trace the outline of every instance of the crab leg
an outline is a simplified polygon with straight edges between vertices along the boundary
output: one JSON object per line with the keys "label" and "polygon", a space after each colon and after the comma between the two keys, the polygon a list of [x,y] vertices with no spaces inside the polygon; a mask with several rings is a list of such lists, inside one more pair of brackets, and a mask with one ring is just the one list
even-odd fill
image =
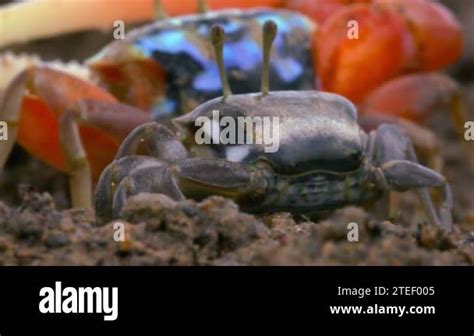
{"label": "crab leg", "polygon": [[108,129],[113,134],[121,138],[128,134],[129,129],[148,121],[149,121],[149,115],[143,112],[122,104],[112,104],[105,102],[90,100],[80,100],[70,108],[60,117],[59,124],[59,134],[62,150],[66,163],[69,176],[72,203],[75,208],[92,208],[92,178],[90,165],[87,158],[87,154],[83,146],[79,131],[78,123],[89,123],[94,125],[99,128]]}
{"label": "crab leg", "polygon": [[401,128],[413,144],[419,157],[424,164],[437,172],[441,172],[443,168],[443,158],[441,154],[441,145],[439,140],[433,132],[427,128],[419,125],[409,120],[399,117],[380,114],[375,114],[371,115],[363,115],[359,116],[359,124],[368,132],[376,129],[383,124],[391,124],[396,125]]}
{"label": "crab leg", "polygon": [[[61,115],[78,100],[87,98],[102,101],[116,102],[114,98],[106,92],[99,89],[92,85],[74,77],[46,67],[31,67],[18,75],[7,88],[3,100],[3,104],[0,108],[0,120],[9,121],[9,140],[0,144],[0,164],[2,168],[12,148],[17,139],[22,146],[45,162],[59,170],[66,172],[67,168],[61,152],[58,130],[58,120]],[[118,139],[113,141],[110,136],[103,139],[96,138],[98,147],[104,151],[114,144],[118,147]],[[107,156],[103,151],[102,157]]]}
{"label": "crab leg", "polygon": [[0,120],[6,122],[8,127],[8,138],[4,141],[0,141],[0,168],[4,167],[16,141],[18,133],[20,107],[22,103],[26,85],[27,72],[25,72],[17,77],[6,90],[3,98],[0,102]]}
{"label": "crab leg", "polygon": [[[390,190],[402,192],[415,188],[418,195],[428,217],[430,223],[439,226],[443,227],[448,230],[452,230],[452,220],[451,215],[453,208],[453,201],[450,187],[446,180],[443,176],[432,170],[418,164],[417,157],[411,142],[398,127],[393,125],[383,124],[377,129],[374,142],[375,146],[373,153],[373,160],[379,167],[383,175],[383,184],[387,184]],[[443,191],[443,202],[437,212],[430,195],[428,188],[436,188]]]}
{"label": "crab leg", "polygon": [[464,141],[464,125],[469,119],[469,113],[467,108],[460,88],[451,78],[439,73],[424,73],[420,74],[407,75],[388,82],[376,89],[365,101],[361,106],[361,113],[367,116],[402,118],[416,122],[424,122],[436,112],[449,112],[453,123],[454,129],[463,144],[468,162],[474,167],[474,153],[468,143]]}
{"label": "crab leg", "polygon": [[149,113],[143,111],[126,104],[104,101],[93,99],[79,99],[67,109],[72,112],[76,121],[82,126],[92,126],[109,134],[118,139],[125,139],[132,130],[141,125],[150,121],[152,117]]}
{"label": "crab leg", "polygon": [[81,141],[78,127],[74,119],[73,113],[70,111],[66,111],[59,120],[59,135],[69,174],[69,180],[71,193],[72,205],[77,208],[92,209],[92,179],[90,166],[84,149]]}

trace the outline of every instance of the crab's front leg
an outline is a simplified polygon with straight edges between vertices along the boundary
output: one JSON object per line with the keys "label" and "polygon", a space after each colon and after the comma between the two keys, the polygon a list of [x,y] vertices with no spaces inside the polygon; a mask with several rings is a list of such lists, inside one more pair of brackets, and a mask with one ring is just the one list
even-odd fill
{"label": "crab's front leg", "polygon": [[83,208],[91,208],[92,183],[91,178],[97,177],[106,165],[112,161],[121,141],[134,127],[149,120],[149,114],[118,103],[111,95],[89,83],[73,76],[47,67],[31,67],[19,74],[10,84],[0,105],[0,120],[8,123],[8,140],[0,142],[0,170],[4,166],[16,141],[29,152],[51,166],[70,175],[72,201],[74,207]]}
{"label": "crab's front leg", "polygon": [[[398,127],[391,125],[383,124],[376,131],[371,133],[368,153],[369,163],[376,167],[376,183],[379,187],[389,191],[396,191],[403,192],[412,189],[416,190],[428,216],[430,223],[444,228],[448,230],[452,230],[452,220],[453,200],[450,186],[444,177],[438,173],[419,164],[413,147],[411,142]],[[439,210],[436,209],[430,196],[428,188],[434,188],[441,189],[443,194],[443,200]]]}
{"label": "crab's front leg", "polygon": [[101,220],[109,220],[119,216],[128,198],[141,193],[159,193],[164,194],[175,200],[181,200],[188,198],[199,200],[212,195],[217,195],[229,198],[241,203],[248,199],[251,195],[256,196],[252,191],[263,190],[264,182],[258,175],[237,163],[229,162],[221,159],[211,158],[188,158],[175,163],[171,163],[157,159],[134,156],[129,156],[113,162],[104,172],[99,183],[96,195],[96,213]]}
{"label": "crab's front leg", "polygon": [[[145,192],[165,194],[176,201],[186,198],[200,199],[213,195],[218,195],[230,198],[243,203],[263,192],[266,181],[259,172],[247,168],[240,164],[216,158],[191,158],[183,146],[166,127],[152,122],[139,127],[130,134],[119,149],[117,159],[105,169],[99,181],[96,196],[96,213],[102,220],[106,220],[118,217],[126,201],[130,196]],[[152,158],[134,155],[139,148],[140,144],[145,144],[149,152],[156,157]]]}
{"label": "crab's front leg", "polygon": [[429,142],[423,141],[432,137],[413,123],[421,124],[426,121],[436,113],[449,113],[451,117],[453,128],[457,134],[464,148],[466,160],[474,168],[474,155],[471,145],[464,141],[465,123],[471,119],[466,103],[459,85],[452,78],[440,73],[422,73],[403,76],[387,82],[372,92],[360,106],[360,111],[364,118],[384,120],[388,123],[394,122],[409,133],[410,138],[416,147],[422,147],[435,155],[436,147],[430,148]]}
{"label": "crab's front leg", "polygon": [[398,126],[406,135],[411,141],[422,164],[438,172],[442,171],[444,163],[441,151],[441,144],[439,139],[434,132],[427,128],[405,118],[395,116],[380,114],[375,114],[371,115],[363,115],[359,116],[359,123],[363,129],[367,132],[375,130],[383,124],[390,124]]}

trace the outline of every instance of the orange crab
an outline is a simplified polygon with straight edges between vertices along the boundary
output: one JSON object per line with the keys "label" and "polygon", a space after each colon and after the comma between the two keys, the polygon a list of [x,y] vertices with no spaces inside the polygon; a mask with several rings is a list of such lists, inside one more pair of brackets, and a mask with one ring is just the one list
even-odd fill
{"label": "orange crab", "polygon": [[[199,8],[248,8],[256,6],[286,7],[308,15],[319,25],[313,36],[314,63],[318,76],[315,81],[322,89],[344,95],[359,105],[362,113],[386,120],[387,116],[400,123],[407,124],[402,118],[419,122],[425,120],[435,106],[449,106],[459,126],[464,118],[459,89],[453,81],[444,75],[431,73],[455,61],[463,49],[462,29],[450,12],[440,4],[426,0],[356,0],[352,1],[334,0],[213,0],[199,2]],[[28,151],[59,170],[70,173],[73,207],[91,207],[91,194],[90,174],[95,180],[104,168],[113,158],[120,142],[133,128],[153,118],[149,112],[144,112],[152,100],[152,95],[162,89],[160,83],[165,80],[164,71],[159,64],[143,60],[121,65],[121,71],[112,66],[102,68],[110,81],[120,81],[124,72],[133,82],[133,93],[125,92],[128,105],[123,104],[109,92],[91,83],[60,71],[41,66],[32,66],[19,74],[6,90],[0,110],[0,120],[8,121],[10,140],[0,143],[0,167],[3,166],[16,139]],[[17,41],[21,39],[49,36],[66,31],[109,26],[118,18],[130,22],[151,18],[153,2],[116,0],[115,6],[103,1],[69,2],[59,1],[63,6],[48,6],[49,0],[41,0],[5,8],[0,13],[0,27],[6,33],[0,45]],[[195,11],[197,3],[166,0],[155,3],[155,8],[163,8],[172,15],[181,15]],[[38,29],[30,27],[27,33],[18,28],[19,17],[39,25]],[[63,22],[65,17],[72,18],[80,9],[92,14],[85,19],[68,21],[69,26]],[[40,22],[33,17],[48,18],[46,26]],[[424,133],[414,124],[410,124],[415,133]],[[422,140],[424,146],[433,151],[432,145]],[[353,37],[348,37],[349,29],[355,29]]]}
{"label": "orange crab", "polygon": [[91,203],[91,174],[96,179],[102,170],[113,158],[121,141],[128,133],[129,128],[150,120],[148,114],[140,110],[120,104],[112,95],[81,79],[47,67],[32,67],[19,74],[6,91],[0,108],[2,120],[6,121],[8,126],[8,140],[0,142],[0,166],[4,165],[16,139],[19,144],[41,160],[61,171],[69,173],[72,193],[72,203],[77,207],[89,207]]}

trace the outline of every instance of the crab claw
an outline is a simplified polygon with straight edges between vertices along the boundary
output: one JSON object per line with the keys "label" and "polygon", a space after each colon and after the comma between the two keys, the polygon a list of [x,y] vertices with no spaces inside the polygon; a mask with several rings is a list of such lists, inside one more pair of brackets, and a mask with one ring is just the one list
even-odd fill
{"label": "crab claw", "polygon": [[[382,188],[388,188],[389,190],[404,191],[411,189],[416,190],[430,222],[435,225],[443,227],[449,231],[452,231],[452,222],[453,200],[450,185],[444,177],[436,172],[418,164],[417,156],[411,142],[396,125],[381,124],[375,133],[373,142],[374,146],[372,161],[376,163],[380,170],[382,177],[378,182]],[[443,196],[439,209],[436,209],[429,192],[430,187],[442,192]]]}
{"label": "crab claw", "polygon": [[[317,63],[320,72],[323,89],[343,95],[357,103],[361,102],[366,95],[383,83],[399,75],[415,71],[432,71],[440,69],[456,61],[463,51],[463,35],[461,25],[446,7],[436,2],[421,0],[372,0],[371,3],[355,4],[336,10],[321,26],[320,32],[315,36],[318,49]],[[303,13],[312,12],[307,4],[308,9],[302,8]],[[328,3],[338,3],[336,0]]]}
{"label": "crab claw", "polygon": [[375,3],[386,8],[396,11],[405,19],[410,29],[416,45],[417,51],[415,63],[415,68],[424,71],[432,71],[440,69],[456,61],[461,55],[464,45],[463,32],[460,24],[454,16],[446,7],[439,3],[433,1],[419,0],[375,0]]}
{"label": "crab claw", "polygon": [[[104,170],[99,180],[96,195],[96,214],[103,221],[109,220],[119,215],[128,197],[145,192],[162,193],[175,200],[187,198],[201,199],[211,195],[218,195],[228,197],[251,206],[257,197],[265,193],[267,183],[262,172],[258,173],[238,163],[216,158],[191,157],[181,142],[164,126],[151,122],[142,125],[129,134],[119,149],[116,159]],[[140,143],[145,145],[152,157],[141,156],[137,155]]]}
{"label": "crab claw", "polygon": [[390,161],[380,167],[381,168],[387,181],[392,188],[397,191],[406,191],[415,188],[438,187],[443,187],[446,183],[446,179],[441,175],[416,163],[402,160],[398,161],[394,160],[395,161]]}
{"label": "crab claw", "polygon": [[298,11],[310,17],[319,24],[323,24],[330,16],[346,6],[350,3],[352,4],[359,3],[369,3],[373,0],[353,0],[350,2],[346,0],[288,0],[287,4],[287,8],[293,10]]}
{"label": "crab claw", "polygon": [[[317,64],[324,90],[340,94],[357,103],[361,101],[368,93],[387,80],[395,77],[405,69],[414,57],[416,49],[407,26],[402,17],[395,12],[369,4],[358,4],[343,8],[330,17],[322,26],[316,37],[316,43],[318,51]],[[351,31],[349,24],[353,25]]]}
{"label": "crab claw", "polygon": [[[395,160],[387,162],[380,167],[388,184],[393,190],[400,191],[405,191],[416,188],[425,207],[430,212],[429,216],[432,223],[451,231],[452,229],[452,218],[453,202],[451,189],[445,178],[439,174],[414,162],[403,160]],[[429,199],[426,188],[437,188],[442,190],[443,194],[443,203],[437,212]]]}
{"label": "crab claw", "polygon": [[[77,175],[97,178],[105,166],[112,161],[121,141],[129,131],[149,118],[147,114],[133,108],[118,104],[110,94],[81,79],[47,67],[37,67],[33,66],[23,71],[13,80],[6,90],[0,106],[0,119],[8,124],[8,140],[0,142],[0,168],[4,166],[16,141],[29,152],[51,166],[70,175],[72,180]],[[74,207],[90,207],[89,202],[91,192],[87,182],[83,180],[79,182],[71,182]],[[79,126],[76,130],[76,122]]]}
{"label": "crab claw", "polygon": [[450,109],[455,99],[461,95],[460,87],[451,78],[439,73],[423,73],[399,77],[385,83],[370,94],[362,105],[362,111],[366,114],[380,114],[402,117],[420,123],[426,121],[433,113],[442,109]]}

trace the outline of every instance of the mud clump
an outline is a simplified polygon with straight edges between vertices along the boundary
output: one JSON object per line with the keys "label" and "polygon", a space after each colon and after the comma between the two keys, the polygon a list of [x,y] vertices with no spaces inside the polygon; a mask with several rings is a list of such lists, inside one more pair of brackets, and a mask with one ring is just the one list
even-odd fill
{"label": "mud clump", "polygon": [[143,194],[129,199],[122,217],[128,222],[144,225],[146,234],[149,238],[142,236],[133,238],[141,240],[146,239],[151,247],[156,246],[164,253],[168,254],[171,258],[168,263],[204,265],[225,254],[238,249],[255,240],[267,238],[270,230],[253,216],[246,214],[240,213],[238,208],[234,203],[219,197],[211,197],[200,203],[189,200],[177,203],[162,195]]}

